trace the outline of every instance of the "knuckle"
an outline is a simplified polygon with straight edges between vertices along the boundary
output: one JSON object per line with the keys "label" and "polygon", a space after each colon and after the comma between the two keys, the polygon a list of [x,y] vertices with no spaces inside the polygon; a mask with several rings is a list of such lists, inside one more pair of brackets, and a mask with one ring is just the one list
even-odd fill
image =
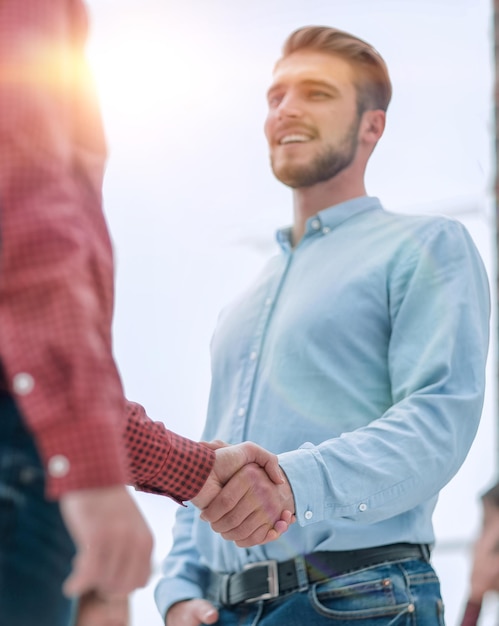
{"label": "knuckle", "polygon": [[236,505],[239,499],[237,495],[229,490],[222,490],[222,491],[219,497],[219,505],[221,510],[226,511],[231,511]]}
{"label": "knuckle", "polygon": [[227,532],[233,529],[239,525],[239,520],[237,516],[232,513],[228,513],[219,520],[211,524],[213,530],[217,532]]}

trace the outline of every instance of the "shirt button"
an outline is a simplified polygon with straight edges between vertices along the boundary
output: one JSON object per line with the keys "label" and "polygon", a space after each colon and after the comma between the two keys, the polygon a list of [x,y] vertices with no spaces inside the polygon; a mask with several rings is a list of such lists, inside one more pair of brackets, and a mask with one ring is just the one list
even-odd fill
{"label": "shirt button", "polygon": [[250,354],[250,359],[254,361],[254,359],[255,361],[257,357],[257,353],[256,351],[252,351]]}
{"label": "shirt button", "polygon": [[244,407],[240,407],[242,408],[239,408],[238,412],[238,416],[242,417],[243,416],[245,415],[246,411]]}
{"label": "shirt button", "polygon": [[68,474],[70,467],[70,463],[66,456],[62,455],[55,455],[49,459],[48,464],[48,473],[53,477],[60,478],[65,476]]}
{"label": "shirt button", "polygon": [[305,519],[308,520],[312,519],[313,515],[313,512],[309,510],[307,510],[304,515]]}
{"label": "shirt button", "polygon": [[270,306],[272,302],[272,297],[271,299],[270,297],[265,300],[265,304],[266,306]]}
{"label": "shirt button", "polygon": [[360,510],[358,511],[364,512],[368,509],[367,504],[363,503],[361,503],[358,508]]}
{"label": "shirt button", "polygon": [[331,229],[329,228],[331,227],[326,226],[322,229],[322,233],[325,234],[329,233]]}
{"label": "shirt button", "polygon": [[321,226],[321,223],[319,219],[314,219],[311,223],[311,225],[314,230],[318,230]]}
{"label": "shirt button", "polygon": [[19,373],[14,376],[13,381],[13,386],[14,392],[20,395],[27,395],[33,390],[35,382],[33,377],[27,373]]}

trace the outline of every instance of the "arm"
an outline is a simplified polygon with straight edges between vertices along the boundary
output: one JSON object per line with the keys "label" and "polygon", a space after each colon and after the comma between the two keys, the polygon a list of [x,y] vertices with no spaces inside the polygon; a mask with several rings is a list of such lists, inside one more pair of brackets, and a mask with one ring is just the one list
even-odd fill
{"label": "arm", "polygon": [[172,605],[187,599],[203,599],[206,584],[207,568],[200,564],[200,556],[192,536],[195,513],[195,508],[191,503],[186,506],[178,509],[173,530],[173,545],[162,566],[163,577],[156,586],[154,596],[157,607],[165,623],[167,614]]}
{"label": "arm", "polygon": [[121,437],[124,402],[121,383],[112,355],[111,326],[113,303],[113,265],[110,241],[101,208],[101,184],[106,151],[98,107],[83,53],[87,18],[80,0],[8,0],[0,3],[0,73],[3,79],[0,100],[0,355],[5,381],[36,441],[45,470],[47,497],[60,500],[61,511],[78,550],[72,576],[67,580],[66,593],[77,594],[93,588],[131,590],[146,583],[153,537],[125,488],[126,466]]}
{"label": "arm", "polygon": [[[284,481],[276,456],[249,442],[233,446],[227,446],[219,441],[212,444],[197,443],[168,431],[163,423],[151,421],[141,406],[127,401],[127,426],[125,434],[125,444],[129,461],[129,482],[142,491],[170,496],[179,503],[189,499],[199,508],[206,511],[205,519],[211,523],[228,514],[225,525],[212,528],[218,532],[232,531],[228,538],[250,545],[260,544],[274,540],[286,531],[291,520],[291,512],[282,507],[280,500],[268,501],[266,492],[256,493],[258,488],[267,489],[273,485],[282,485]],[[252,494],[242,502],[242,492],[234,491],[235,481],[231,480],[244,466],[248,472],[258,473],[258,485],[246,479],[246,491],[251,487]],[[209,507],[211,501],[216,499],[216,506]],[[230,490],[222,489],[230,481]],[[227,518],[232,522],[227,529]]]}
{"label": "arm", "polygon": [[11,0],[0,4],[0,70],[2,77],[0,106],[0,355],[7,383],[35,437],[47,474],[47,496],[57,498],[69,490],[125,483],[125,460],[120,441],[123,407],[123,392],[111,349],[111,325],[113,302],[113,263],[110,242],[101,207],[101,186],[106,150],[99,111],[83,52],[87,21],[82,3],[59,0]]}
{"label": "arm", "polygon": [[393,403],[380,418],[363,427],[317,445],[305,444],[299,449],[279,455],[280,463],[293,489],[298,523],[304,525],[326,520],[345,518],[361,523],[373,523],[396,516],[435,496],[455,473],[465,458],[476,432],[482,408],[489,322],[489,301],[487,279],[481,260],[467,231],[458,222],[448,221],[443,228],[440,220],[417,244],[409,248],[402,261],[395,264],[389,276],[388,295],[388,313],[391,326],[390,341],[386,348]]}
{"label": "arm", "polygon": [[169,431],[162,422],[152,421],[147,415],[143,407],[136,403],[126,402],[126,427],[124,438],[129,470],[128,483],[141,491],[168,496],[180,503],[186,500],[190,500],[198,494],[212,471],[215,460],[215,452],[205,445],[193,441]]}

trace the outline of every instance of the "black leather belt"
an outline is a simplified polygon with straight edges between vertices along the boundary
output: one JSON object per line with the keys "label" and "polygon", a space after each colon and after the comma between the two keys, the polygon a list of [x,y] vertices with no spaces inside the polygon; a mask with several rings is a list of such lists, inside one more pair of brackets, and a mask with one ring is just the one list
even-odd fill
{"label": "black leather belt", "polygon": [[230,574],[211,573],[207,594],[209,599],[225,606],[231,606],[244,602],[248,603],[275,598],[282,594],[304,588],[309,584],[319,582],[347,572],[388,562],[415,559],[430,561],[430,547],[425,544],[398,543],[373,548],[345,551],[316,552],[282,562],[271,560],[248,564],[241,572]]}

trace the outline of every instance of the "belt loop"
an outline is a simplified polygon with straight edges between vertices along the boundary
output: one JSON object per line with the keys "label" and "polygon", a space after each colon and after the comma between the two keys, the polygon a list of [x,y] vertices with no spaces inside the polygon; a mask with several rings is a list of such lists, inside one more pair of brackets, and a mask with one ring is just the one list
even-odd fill
{"label": "belt loop", "polygon": [[420,547],[423,558],[426,562],[430,563],[431,557],[431,550],[429,545],[427,544],[420,544]]}
{"label": "belt loop", "polygon": [[298,591],[305,591],[309,588],[309,583],[307,570],[305,558],[303,556],[299,556],[294,559],[295,568],[297,579]]}
{"label": "belt loop", "polygon": [[219,600],[222,606],[230,606],[229,592],[230,578],[230,574],[223,574],[221,577],[219,589]]}

